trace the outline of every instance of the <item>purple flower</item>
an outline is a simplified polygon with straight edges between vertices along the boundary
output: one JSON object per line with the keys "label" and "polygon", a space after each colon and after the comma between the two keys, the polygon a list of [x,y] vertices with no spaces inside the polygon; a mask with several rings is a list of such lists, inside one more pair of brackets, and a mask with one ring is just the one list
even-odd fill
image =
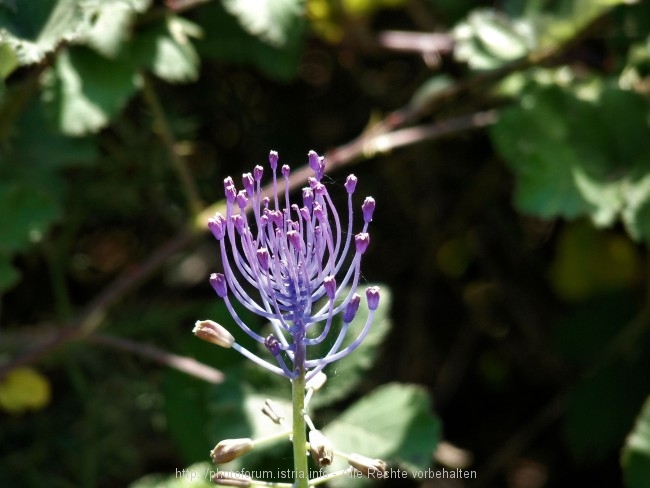
{"label": "purple flower", "polygon": [[[362,207],[363,227],[357,234],[353,234],[353,210],[352,197],[358,180],[351,174],[344,185],[348,195],[346,227],[342,222],[326,187],[321,183],[326,161],[312,150],[308,156],[309,166],[314,172],[307,187],[302,189],[302,205],[290,202],[289,187],[290,167],[282,164],[280,177],[285,180],[284,193],[278,191],[278,154],[272,150],[269,157],[273,181],[271,197],[263,197],[261,183],[263,168],[257,165],[253,173],[244,174],[242,182],[244,189],[238,192],[231,177],[225,179],[226,215],[216,214],[207,224],[220,244],[224,273],[211,275],[210,281],[217,294],[224,299],[226,306],[239,327],[268,350],[270,363],[235,342],[232,347],[263,367],[292,379],[304,372],[309,380],[328,364],[345,356],[358,347],[369,331],[379,299],[378,287],[369,287],[366,292],[368,311],[366,322],[358,336],[347,347],[342,347],[350,324],[357,312],[361,298],[356,292],[360,274],[360,261],[371,240],[367,231],[375,206],[374,199],[367,197]],[[236,313],[231,303],[232,296],[245,307],[268,320],[274,332],[265,338],[247,326]],[[311,349],[325,340],[331,333],[335,338],[329,350],[323,357],[312,357]],[[333,325],[334,316],[341,314],[343,324],[337,331]]]}

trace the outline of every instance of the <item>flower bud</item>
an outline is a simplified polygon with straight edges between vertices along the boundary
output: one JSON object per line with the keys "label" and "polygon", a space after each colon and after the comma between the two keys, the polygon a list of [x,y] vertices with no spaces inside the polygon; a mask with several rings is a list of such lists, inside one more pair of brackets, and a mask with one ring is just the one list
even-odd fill
{"label": "flower bud", "polygon": [[380,294],[379,292],[380,288],[376,286],[366,288],[366,292],[368,307],[371,310],[376,310],[379,304]]}
{"label": "flower bud", "polygon": [[368,233],[360,233],[355,236],[355,240],[356,252],[363,254],[367,250],[370,240]]}
{"label": "flower bud", "polygon": [[229,462],[252,450],[254,446],[253,441],[249,438],[238,438],[236,439],[229,439],[223,440],[217,444],[210,454],[212,461],[216,464],[221,464]]}
{"label": "flower bud", "polygon": [[352,194],[356,188],[357,180],[356,176],[352,174],[350,174],[347,178],[345,183],[344,185],[348,193],[348,194]]}
{"label": "flower bud", "polygon": [[269,399],[266,399],[262,408],[262,413],[272,420],[275,424],[281,424],[284,419],[284,417],[281,413],[280,409],[276,403]]}
{"label": "flower bud", "polygon": [[353,320],[358,310],[360,302],[360,296],[357,294],[355,294],[348,303],[344,310],[343,317],[343,322],[349,323]]}
{"label": "flower bud", "polygon": [[364,220],[364,222],[368,223],[372,221],[372,217],[376,206],[375,200],[371,197],[366,197],[362,205],[362,209]]}
{"label": "flower bud", "polygon": [[221,325],[211,320],[204,320],[195,322],[195,326],[192,332],[199,338],[206,341],[220,346],[226,348],[230,348],[235,341],[234,337]]}
{"label": "flower bud", "polygon": [[213,483],[219,486],[226,486],[246,488],[251,486],[252,479],[248,476],[240,473],[234,472],[218,471],[212,475],[211,480]]}
{"label": "flower bud", "polygon": [[311,430],[309,433],[310,452],[313,459],[319,467],[328,466],[332,463],[334,455],[334,449],[332,443],[318,430]]}
{"label": "flower bud", "polygon": [[214,217],[208,220],[208,226],[210,230],[216,239],[219,240],[223,239],[226,229],[225,219],[220,213],[216,213]]}
{"label": "flower bud", "polygon": [[210,283],[215,291],[219,297],[223,297],[227,295],[227,284],[225,275],[221,273],[212,273],[209,279]]}
{"label": "flower bud", "polygon": [[357,454],[351,454],[348,459],[348,463],[354,468],[362,473],[365,477],[372,478],[380,477],[387,471],[387,464],[383,461],[379,459],[373,459]]}
{"label": "flower bud", "polygon": [[269,161],[271,168],[275,171],[278,161],[278,153],[275,151],[270,151],[269,156]]}

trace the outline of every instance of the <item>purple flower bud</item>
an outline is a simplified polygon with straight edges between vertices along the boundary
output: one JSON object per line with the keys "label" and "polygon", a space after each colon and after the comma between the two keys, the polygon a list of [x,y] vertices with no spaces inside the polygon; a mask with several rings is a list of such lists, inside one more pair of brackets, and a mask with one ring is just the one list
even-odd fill
{"label": "purple flower bud", "polygon": [[269,253],[267,248],[261,248],[257,250],[257,254],[259,263],[263,271],[267,270],[269,267]]}
{"label": "purple flower bud", "polygon": [[322,183],[318,183],[314,186],[313,190],[316,195],[323,195],[327,193],[325,185],[321,184]]}
{"label": "purple flower bud", "polygon": [[355,175],[352,174],[348,176],[344,185],[348,193],[348,194],[352,194],[355,190],[357,182],[357,179]]}
{"label": "purple flower bud", "polygon": [[246,191],[247,197],[252,198],[254,194],[254,181],[253,177],[251,173],[246,173],[242,175],[242,177],[243,185]]}
{"label": "purple flower bud", "polygon": [[325,167],[325,159],[322,155],[320,158],[319,156],[319,167],[316,173],[316,176],[319,180],[323,178]]}
{"label": "purple flower bud", "polygon": [[232,184],[225,187],[225,189],[226,201],[230,204],[231,204],[235,201],[237,193],[235,186]]}
{"label": "purple flower bud", "polygon": [[262,199],[262,203],[264,208],[268,208],[270,200],[269,197],[265,197]]}
{"label": "purple flower bud", "polygon": [[273,334],[271,334],[265,339],[264,344],[269,351],[273,356],[277,356],[281,351],[281,347],[279,342]]}
{"label": "purple flower bud", "polygon": [[362,205],[362,209],[364,218],[364,222],[368,223],[372,221],[372,217],[375,209],[375,200],[371,197],[366,197]]}
{"label": "purple flower bud", "polygon": [[240,209],[243,210],[245,209],[248,203],[248,200],[244,191],[243,190],[238,192],[237,197],[236,196],[237,203]]}
{"label": "purple flower bud", "polygon": [[361,295],[355,294],[354,295],[346,307],[343,314],[343,322],[347,323],[351,322],[354,318],[356,314],[359,307]]}
{"label": "purple flower bud", "polygon": [[243,219],[241,215],[234,215],[231,217],[231,221],[233,224],[238,233],[241,234],[244,227],[244,223]]}
{"label": "purple flower bud", "polygon": [[313,210],[313,215],[320,221],[326,220],[325,219],[325,212],[321,206],[321,205],[317,203],[317,204],[314,205]]}
{"label": "purple flower bud", "polygon": [[216,239],[219,240],[223,239],[225,232],[225,219],[220,213],[216,213],[214,217],[208,220],[208,226],[210,230]]}
{"label": "purple flower bud", "polygon": [[232,178],[230,177],[231,176],[227,177],[223,180],[224,184],[224,190],[228,191],[227,190],[229,186],[234,186],[234,182]]}
{"label": "purple flower bud", "polygon": [[253,172],[254,178],[256,182],[260,182],[263,175],[263,167],[259,165],[256,165]]}
{"label": "purple flower bud", "polygon": [[311,150],[308,154],[308,160],[310,168],[316,173],[317,173],[320,167],[319,158],[318,154],[315,151]]}
{"label": "purple flower bud", "polygon": [[336,292],[336,287],[337,285],[336,280],[334,276],[328,276],[324,278],[323,283],[326,293],[329,299],[332,300],[335,298]]}
{"label": "purple flower bud", "polygon": [[369,310],[375,310],[378,308],[380,296],[379,290],[380,290],[378,286],[374,286],[366,288],[366,294],[368,306]]}
{"label": "purple flower bud", "polygon": [[209,281],[213,288],[216,292],[219,297],[225,297],[227,294],[227,284],[226,279],[224,274],[218,273],[214,273],[210,275]]}
{"label": "purple flower bud", "polygon": [[270,151],[269,156],[269,161],[271,168],[275,171],[277,167],[278,159],[278,153],[275,151]]}
{"label": "purple flower bud", "polygon": [[300,215],[301,215],[303,219],[307,221],[310,220],[310,214],[308,209],[306,208],[308,207],[303,207],[298,211],[300,211]]}
{"label": "purple flower bud", "polygon": [[314,187],[319,184],[319,182],[316,178],[312,177],[309,177],[308,180],[309,187],[313,190]]}
{"label": "purple flower bud", "polygon": [[356,252],[362,254],[367,250],[369,243],[370,239],[368,233],[360,233],[355,236],[355,240]]}
{"label": "purple flower bud", "polygon": [[276,225],[275,226],[279,228],[283,227],[283,225],[284,221],[282,212],[278,210],[272,210],[274,211],[269,211],[269,218],[272,223]]}
{"label": "purple flower bud", "polygon": [[286,234],[288,240],[291,245],[298,251],[302,250],[301,249],[302,240],[300,235],[297,231],[293,230],[289,230]]}
{"label": "purple flower bud", "polygon": [[309,209],[312,206],[314,194],[311,188],[303,188],[302,192],[303,200],[303,205]]}
{"label": "purple flower bud", "polygon": [[284,164],[281,169],[282,175],[286,178],[288,177],[290,173],[290,169],[289,165]]}

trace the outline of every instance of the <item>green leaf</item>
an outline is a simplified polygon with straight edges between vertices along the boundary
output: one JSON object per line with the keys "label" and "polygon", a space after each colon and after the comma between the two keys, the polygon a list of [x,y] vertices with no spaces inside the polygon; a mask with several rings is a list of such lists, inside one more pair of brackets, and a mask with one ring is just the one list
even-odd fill
{"label": "green leaf", "polygon": [[[225,60],[235,63],[253,65],[271,77],[284,81],[289,80],[296,75],[304,42],[304,33],[306,26],[306,16],[299,12],[297,16],[292,9],[282,10],[286,18],[280,26],[284,33],[279,33],[272,29],[258,36],[245,29],[224,7],[216,2],[212,2],[200,10],[200,15],[195,20],[201,27],[205,35],[197,44],[197,48],[202,58],[209,59]],[[270,7],[273,2],[267,2]],[[276,43],[282,41],[281,46]],[[267,17],[272,15],[267,12]],[[248,5],[256,2],[249,2]]]}
{"label": "green leaf", "polygon": [[[433,453],[439,441],[441,428],[440,422],[430,409],[430,402],[427,393],[416,386],[397,384],[388,384],[377,389],[351,406],[323,429],[324,434],[332,441],[338,450],[348,453],[357,453],[373,458],[378,458],[398,464],[408,470],[423,470],[430,466]],[[347,477],[332,482],[332,486],[349,486],[351,480]],[[342,460],[336,460],[331,467],[332,471],[345,466]]]}
{"label": "green leaf", "polygon": [[157,76],[171,83],[187,82],[197,80],[199,71],[199,57],[188,37],[200,35],[200,30],[197,25],[179,17],[169,16],[164,21],[150,26],[138,33],[132,44],[132,56],[138,65],[147,67]]}
{"label": "green leaf", "polygon": [[36,100],[23,112],[15,125],[15,135],[8,148],[0,148],[0,154],[7,163],[7,168],[11,168],[11,175],[19,174],[23,180],[36,181],[42,182],[45,187],[51,189],[57,186],[56,181],[55,170],[76,165],[87,165],[93,162],[97,156],[95,141],[89,138],[69,137],[62,135],[46,117],[45,109],[41,101]]}
{"label": "green leaf", "polygon": [[576,218],[587,214],[598,226],[610,226],[618,218],[622,219],[633,238],[650,239],[650,226],[643,218],[650,213],[650,140],[647,136],[648,128],[648,108],[644,99],[634,93],[614,88],[603,89],[593,100],[583,100],[572,92],[551,86],[536,88],[522,97],[521,104],[503,111],[498,123],[492,128],[491,135],[498,149],[515,173],[517,182],[515,203],[520,210],[545,218],[557,217]]}
{"label": "green leaf", "polygon": [[612,342],[623,325],[632,319],[637,311],[637,307],[634,299],[627,291],[617,293],[599,294],[588,300],[572,307],[571,311],[553,328],[552,343],[552,350],[563,358],[582,366],[587,367],[603,356],[608,345]]}
{"label": "green leaf", "polygon": [[110,60],[85,47],[71,47],[57,55],[54,70],[50,73],[51,78],[44,94],[44,99],[60,129],[66,135],[81,135],[97,131],[109,124],[111,120],[124,106],[138,86],[137,72],[131,64],[121,60]]}
{"label": "green leaf", "polygon": [[457,44],[454,52],[457,59],[466,62],[474,69],[493,69],[507,62],[523,57],[535,47],[536,41],[534,32],[530,24],[525,21],[511,20],[491,9],[477,9],[472,11],[467,20],[459,24],[454,31],[454,36]]}
{"label": "green leaf", "polygon": [[20,250],[33,242],[37,242],[43,237],[51,223],[62,215],[59,203],[52,195],[42,188],[35,186],[30,186],[16,182],[0,182],[0,189],[0,228],[0,252],[8,252]]}
{"label": "green leaf", "polygon": [[12,73],[14,69],[18,67],[18,61],[12,49],[8,44],[0,44],[0,80],[4,80]]}
{"label": "green leaf", "polygon": [[626,488],[647,488],[650,478],[650,398],[649,396],[644,405],[633,429],[627,439],[622,452],[621,463],[622,465]]}
{"label": "green leaf", "polygon": [[11,265],[11,256],[7,253],[0,253],[0,293],[1,293],[10,289],[17,284],[20,279],[20,274],[18,270]]}
{"label": "green leaf", "polygon": [[627,289],[638,283],[641,277],[642,266],[637,247],[628,237],[620,233],[604,232],[594,228],[590,222],[582,220],[564,226],[559,234],[549,275],[554,289],[558,296],[566,300],[582,300],[595,294],[614,290]]}
{"label": "green leaf", "polygon": [[607,365],[594,374],[581,381],[572,392],[568,404],[566,419],[566,434],[569,446],[574,456],[581,460],[599,461],[621,446],[638,410],[650,387],[647,377],[648,362],[647,360],[638,365],[620,361]]}
{"label": "green leaf", "polygon": [[151,0],[94,0],[94,2],[88,2],[84,4],[87,15],[94,19],[92,24],[85,36],[86,42],[95,49],[105,56],[112,58],[116,57],[125,41],[129,38],[132,24],[137,14],[145,11],[150,6]]}
{"label": "green leaf", "polygon": [[277,48],[285,47],[290,41],[293,31],[300,27],[300,19],[304,16],[305,0],[224,0],[223,5],[230,14],[237,18],[241,26],[250,34]]}
{"label": "green leaf", "polygon": [[71,41],[82,35],[88,24],[80,2],[73,0],[31,0],[18,2],[10,5],[0,6],[0,45],[5,44],[11,47],[20,65],[26,65],[40,62],[46,54],[51,53],[62,41]]}

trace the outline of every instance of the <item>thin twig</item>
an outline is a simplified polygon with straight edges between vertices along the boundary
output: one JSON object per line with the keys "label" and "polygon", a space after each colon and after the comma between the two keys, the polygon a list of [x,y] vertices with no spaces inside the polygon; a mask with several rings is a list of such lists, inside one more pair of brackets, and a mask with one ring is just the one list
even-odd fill
{"label": "thin twig", "polygon": [[199,362],[192,358],[173,354],[154,346],[122,338],[101,334],[96,334],[86,337],[87,342],[98,344],[105,345],[146,357],[164,365],[178,370],[211,383],[217,384],[223,382],[224,376],[221,371]]}
{"label": "thin twig", "polygon": [[176,142],[175,138],[154,87],[148,75],[143,73],[143,92],[144,98],[151,110],[154,121],[154,132],[158,133],[162,141],[172,165],[177,173],[182,186],[186,194],[192,215],[198,215],[203,206],[200,198],[198,189],[184,158],[180,157],[176,149]]}

